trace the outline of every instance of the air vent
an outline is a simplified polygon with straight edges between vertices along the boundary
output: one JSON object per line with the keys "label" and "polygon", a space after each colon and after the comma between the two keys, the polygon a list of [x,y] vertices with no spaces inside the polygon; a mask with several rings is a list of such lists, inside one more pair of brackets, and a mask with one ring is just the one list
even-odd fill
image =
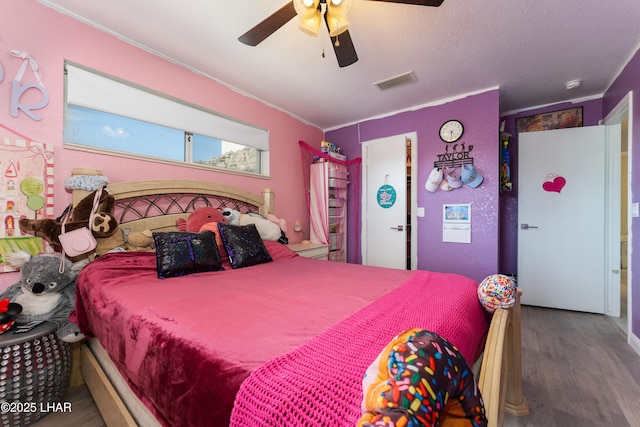
{"label": "air vent", "polygon": [[396,87],[416,82],[417,79],[414,73],[412,71],[393,77],[389,79],[374,83],[380,90],[387,90]]}

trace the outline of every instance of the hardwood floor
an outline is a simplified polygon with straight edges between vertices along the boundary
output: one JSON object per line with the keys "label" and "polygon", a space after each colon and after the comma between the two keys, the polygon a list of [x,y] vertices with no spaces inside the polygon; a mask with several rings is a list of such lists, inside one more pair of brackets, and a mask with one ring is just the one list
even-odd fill
{"label": "hardwood floor", "polygon": [[68,401],[71,405],[71,411],[64,412],[50,413],[46,416],[35,423],[30,425],[30,427],[106,427],[106,426],[86,386],[82,385],[68,388],[63,399],[63,404]]}
{"label": "hardwood floor", "polygon": [[632,427],[640,426],[640,407],[638,400],[640,393],[640,357],[626,342],[625,337],[607,316],[534,307],[522,307],[523,385],[524,393],[529,402],[531,415],[516,419],[518,427],[534,426],[539,427],[601,426]]}
{"label": "hardwood floor", "polygon": [[[589,427],[594,426],[640,427],[640,356],[626,343],[625,339],[611,320],[607,316],[525,306],[522,310],[523,383],[524,393],[529,403],[531,415],[524,417],[507,417],[505,425],[509,427]],[[71,388],[64,399],[72,403],[72,413],[52,413],[31,427],[100,427],[105,426],[85,386]]]}

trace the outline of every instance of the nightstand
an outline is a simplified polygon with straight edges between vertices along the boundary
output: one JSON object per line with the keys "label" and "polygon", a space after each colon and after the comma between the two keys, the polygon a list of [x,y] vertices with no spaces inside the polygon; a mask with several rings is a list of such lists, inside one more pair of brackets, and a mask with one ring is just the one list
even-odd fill
{"label": "nightstand", "polygon": [[71,410],[61,402],[69,382],[71,367],[71,354],[70,343],[60,341],[56,333],[56,324],[49,322],[44,322],[26,333],[14,334],[15,327],[0,335],[0,409],[0,425],[5,426],[24,426],[32,423],[59,407],[64,409]]}
{"label": "nightstand", "polygon": [[303,257],[325,260],[329,259],[328,258],[328,245],[323,244],[311,243],[304,244],[302,243],[295,243],[293,244],[288,244],[287,247]]}

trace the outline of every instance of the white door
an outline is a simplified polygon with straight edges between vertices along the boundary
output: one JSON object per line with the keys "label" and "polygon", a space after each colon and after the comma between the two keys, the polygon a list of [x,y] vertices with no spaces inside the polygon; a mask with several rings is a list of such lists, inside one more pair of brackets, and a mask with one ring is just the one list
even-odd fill
{"label": "white door", "polygon": [[518,172],[518,286],[523,291],[522,304],[598,313],[604,313],[605,289],[605,170],[605,126],[596,126],[519,134]]}
{"label": "white door", "polygon": [[406,143],[405,134],[366,142],[362,143],[363,157],[363,207],[362,260],[364,265],[377,266],[402,269],[407,269],[407,205],[406,201],[407,181],[407,174]]}

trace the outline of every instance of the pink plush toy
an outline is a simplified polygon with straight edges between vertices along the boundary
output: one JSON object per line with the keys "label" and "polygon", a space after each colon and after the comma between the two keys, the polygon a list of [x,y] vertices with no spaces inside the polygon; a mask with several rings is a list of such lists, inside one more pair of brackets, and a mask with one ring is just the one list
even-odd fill
{"label": "pink plush toy", "polygon": [[202,226],[208,223],[217,222],[228,223],[227,218],[223,216],[221,211],[212,207],[203,207],[195,209],[186,220],[182,218],[176,220],[176,225],[179,231],[186,231],[197,232],[201,230]]}

